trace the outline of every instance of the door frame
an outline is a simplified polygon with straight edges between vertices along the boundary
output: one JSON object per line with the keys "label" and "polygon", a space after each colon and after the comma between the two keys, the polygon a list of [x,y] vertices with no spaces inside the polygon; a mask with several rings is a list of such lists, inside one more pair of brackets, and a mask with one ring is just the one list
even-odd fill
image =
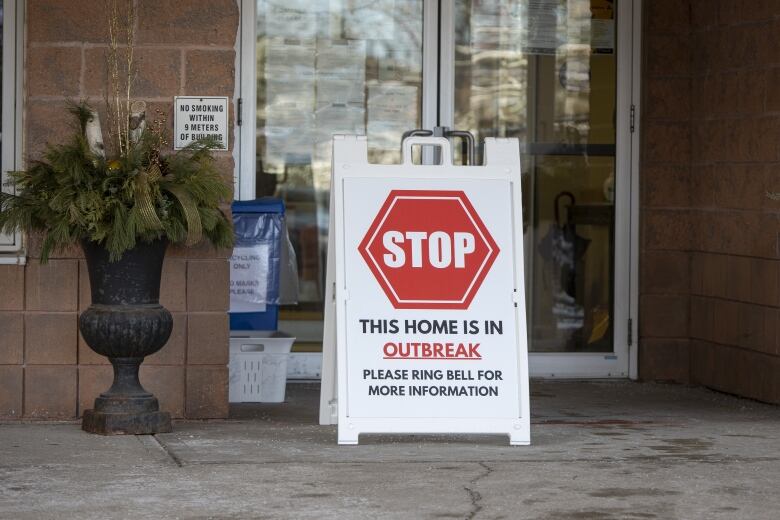
{"label": "door frame", "polygon": [[[3,40],[2,51],[3,70],[2,79],[2,137],[2,171],[0,171],[0,189],[7,189],[2,184],[7,180],[7,172],[23,169],[23,159],[22,149],[23,135],[23,112],[22,91],[23,87],[25,2],[16,2],[9,0],[1,0],[4,12],[2,36]],[[22,251],[23,235],[20,231],[9,235],[0,235],[0,264],[25,264],[25,257]]]}
{"label": "door frame", "polygon": [[[615,190],[615,233],[613,335],[614,352],[610,353],[528,353],[531,377],[560,378],[637,378],[638,359],[636,344],[637,333],[638,275],[638,176],[639,140],[638,136],[641,24],[641,0],[619,0],[617,15],[617,55]],[[453,2],[440,3],[439,78],[439,126],[453,128],[454,114],[455,11]],[[528,258],[526,264],[527,278],[534,272],[527,269],[530,263]],[[527,255],[531,248],[526,247]]]}
{"label": "door frame", "polygon": [[632,58],[631,65],[631,99],[633,114],[630,128],[631,132],[630,197],[630,246],[628,266],[630,273],[629,323],[628,332],[631,340],[629,344],[629,377],[634,380],[638,380],[639,320],[639,266],[640,204],[640,167],[641,99],[642,76],[641,72],[642,56],[642,26],[643,0],[632,0],[631,37]]}

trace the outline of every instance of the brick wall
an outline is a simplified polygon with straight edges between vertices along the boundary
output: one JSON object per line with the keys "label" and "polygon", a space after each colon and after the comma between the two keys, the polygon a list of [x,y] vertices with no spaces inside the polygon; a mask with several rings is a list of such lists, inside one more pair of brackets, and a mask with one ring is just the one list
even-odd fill
{"label": "brick wall", "polygon": [[780,349],[778,345],[780,204],[765,197],[766,191],[780,191],[780,98],[775,87],[780,76],[780,1],[653,0],[645,2],[643,90],[644,128],[642,148],[642,228],[640,334],[640,375],[646,379],[666,379],[703,384],[724,391],[772,402],[780,402]]}
{"label": "brick wall", "polygon": [[[75,418],[92,405],[93,400],[111,382],[111,368],[106,359],[93,353],[78,336],[77,313],[89,306],[89,282],[84,261],[78,249],[60,254],[44,265],[33,259],[39,248],[32,239],[28,266],[0,266],[0,418]],[[168,344],[142,365],[141,382],[160,399],[161,406],[175,417],[214,418],[227,416],[228,296],[228,266],[225,253],[203,245],[189,249],[174,247],[169,250],[164,266],[161,301],[174,315],[174,331]],[[134,98],[146,100],[148,109],[164,109],[171,127],[174,95],[215,95],[233,98],[235,83],[235,50],[239,16],[236,0],[138,0],[137,54],[138,72]],[[47,142],[56,143],[70,132],[64,108],[67,99],[86,99],[99,108],[103,103],[105,32],[103,3],[86,0],[29,0],[27,4],[24,145],[25,157],[36,158]],[[233,161],[230,152],[222,152],[218,158],[226,178],[233,179]]]}
{"label": "brick wall", "polygon": [[639,365],[641,378],[687,382],[689,377],[689,337],[690,247],[689,240],[691,223],[689,182],[691,149],[690,40],[689,6],[685,2],[664,0],[644,2],[642,107],[643,115],[640,185],[641,206],[640,217],[641,235],[640,268]]}

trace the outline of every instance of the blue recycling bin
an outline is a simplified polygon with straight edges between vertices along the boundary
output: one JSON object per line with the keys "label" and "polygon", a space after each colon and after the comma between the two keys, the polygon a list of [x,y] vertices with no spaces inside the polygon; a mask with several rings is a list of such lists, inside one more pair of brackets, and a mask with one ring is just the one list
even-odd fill
{"label": "blue recycling bin", "polygon": [[[249,201],[234,201],[232,207],[235,243],[233,262],[240,261],[237,256],[237,252],[246,251],[254,251],[253,258],[257,261],[259,251],[261,266],[254,268],[254,272],[258,272],[260,276],[265,276],[265,310],[248,312],[230,312],[230,329],[245,331],[272,331],[278,329],[280,270],[280,260],[284,227],[283,222],[285,207],[281,199],[270,197],[264,197]],[[234,297],[233,277],[231,273],[231,299]],[[252,304],[241,304],[242,308]],[[231,301],[231,310],[235,304]],[[231,271],[236,267],[231,264]]]}

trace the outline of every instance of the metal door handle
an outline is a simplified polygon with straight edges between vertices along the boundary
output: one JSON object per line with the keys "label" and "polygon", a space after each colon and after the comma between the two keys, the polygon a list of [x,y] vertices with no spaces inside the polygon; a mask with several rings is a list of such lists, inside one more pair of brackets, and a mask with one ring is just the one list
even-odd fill
{"label": "metal door handle", "polygon": [[402,134],[402,144],[405,139],[409,137],[416,136],[432,136],[433,134],[432,130],[422,129],[414,129],[406,131]]}
{"label": "metal door handle", "polygon": [[448,130],[444,132],[446,137],[458,137],[464,139],[466,146],[466,164],[473,167],[476,163],[475,146],[475,138],[471,132],[462,130]]}

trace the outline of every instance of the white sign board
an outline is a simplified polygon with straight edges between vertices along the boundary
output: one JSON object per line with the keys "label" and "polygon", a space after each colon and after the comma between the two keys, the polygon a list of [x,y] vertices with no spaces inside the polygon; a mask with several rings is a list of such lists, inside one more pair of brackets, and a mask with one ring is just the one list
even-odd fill
{"label": "white sign board", "polygon": [[[451,157],[449,140],[436,137],[412,137],[404,141],[402,165],[368,164],[366,137],[334,136],[333,161],[334,175],[330,258],[335,260],[333,303],[326,312],[326,336],[333,331],[327,320],[335,320],[338,404],[338,443],[357,444],[359,433],[506,433],[513,445],[530,444],[527,344],[524,297],[519,148],[517,139],[487,139],[485,166],[413,165],[410,158],[413,143],[441,145],[443,158]],[[331,341],[326,337],[324,363],[334,360]],[[329,392],[333,375],[323,375],[323,392]],[[333,396],[323,396],[325,406]]]}
{"label": "white sign board", "polygon": [[229,105],[227,97],[199,97],[177,96],[174,100],[174,149],[179,150],[200,139],[213,138],[222,144],[222,149],[228,149],[228,137],[229,133],[228,124]]}

